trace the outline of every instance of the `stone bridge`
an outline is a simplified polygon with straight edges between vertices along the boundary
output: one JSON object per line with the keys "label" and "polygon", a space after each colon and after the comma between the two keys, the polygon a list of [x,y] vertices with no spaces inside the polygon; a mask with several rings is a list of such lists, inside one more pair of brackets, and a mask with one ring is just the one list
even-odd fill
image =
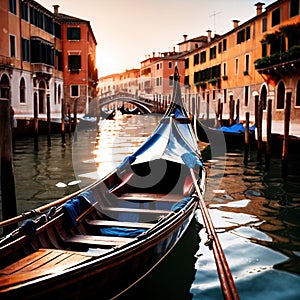
{"label": "stone bridge", "polygon": [[155,101],[128,93],[124,92],[120,92],[105,97],[101,97],[99,98],[100,110],[104,106],[114,102],[125,102],[130,103],[135,105],[139,108],[142,113],[150,113],[156,111]]}

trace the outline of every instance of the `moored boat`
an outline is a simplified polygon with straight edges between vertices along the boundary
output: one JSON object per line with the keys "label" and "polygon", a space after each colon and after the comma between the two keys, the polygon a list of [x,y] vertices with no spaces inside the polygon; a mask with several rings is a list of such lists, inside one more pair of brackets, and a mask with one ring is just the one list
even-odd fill
{"label": "moored boat", "polygon": [[[195,190],[200,190],[202,198],[205,190],[206,175],[190,121],[181,101],[178,72],[176,68],[173,99],[167,111],[154,132],[136,152],[126,158],[116,169],[97,182],[75,193],[32,212],[13,219],[1,222],[1,226],[10,224],[37,213],[47,212],[39,217],[26,220],[19,228],[0,240],[0,299],[18,299],[21,294],[23,299],[37,298],[46,296],[70,298],[75,296],[81,298],[91,295],[96,295],[102,299],[111,299],[121,294],[141,279],[161,261],[175,246],[181,239],[191,224],[195,211],[198,207],[198,198],[195,194]],[[185,155],[193,158],[196,163],[192,167],[185,164]]]}

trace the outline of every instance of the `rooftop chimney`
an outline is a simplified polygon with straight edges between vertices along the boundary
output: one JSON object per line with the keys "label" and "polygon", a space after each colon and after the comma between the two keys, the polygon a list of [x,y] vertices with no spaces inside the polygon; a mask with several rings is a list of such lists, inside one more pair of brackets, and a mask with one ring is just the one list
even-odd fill
{"label": "rooftop chimney", "polygon": [[211,41],[211,33],[212,31],[211,30],[207,30],[207,35],[208,37],[207,42],[210,43]]}
{"label": "rooftop chimney", "polygon": [[239,23],[239,20],[233,20],[233,24],[234,28],[238,27]]}
{"label": "rooftop chimney", "polygon": [[58,14],[59,5],[53,5],[54,10],[54,14]]}
{"label": "rooftop chimney", "polygon": [[183,35],[184,41],[184,43],[187,39],[187,34],[185,34]]}
{"label": "rooftop chimney", "polygon": [[265,3],[259,2],[254,5],[258,8],[256,8],[257,14],[258,15],[262,13],[262,8]]}

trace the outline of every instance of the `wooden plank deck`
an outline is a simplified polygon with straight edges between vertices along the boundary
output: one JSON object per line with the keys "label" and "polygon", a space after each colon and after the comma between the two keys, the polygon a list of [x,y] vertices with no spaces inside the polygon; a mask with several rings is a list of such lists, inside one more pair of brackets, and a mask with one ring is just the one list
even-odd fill
{"label": "wooden plank deck", "polygon": [[20,284],[49,275],[62,272],[66,269],[92,259],[95,255],[91,254],[71,251],[58,250],[54,249],[39,249],[39,250],[10,265],[1,270],[0,271],[0,286],[2,291],[16,284]]}

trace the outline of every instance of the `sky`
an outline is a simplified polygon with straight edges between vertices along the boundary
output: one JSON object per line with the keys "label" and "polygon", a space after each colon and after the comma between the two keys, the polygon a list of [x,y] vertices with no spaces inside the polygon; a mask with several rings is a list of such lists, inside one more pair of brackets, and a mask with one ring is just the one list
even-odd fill
{"label": "sky", "polygon": [[48,10],[53,11],[53,5],[59,5],[59,12],[89,21],[97,41],[97,49],[96,58],[99,77],[123,72],[127,69],[140,68],[140,62],[153,53],[172,51],[174,46],[178,50],[177,44],[183,41],[183,35],[187,33],[188,39],[207,34],[206,30],[212,30],[212,34],[224,34],[233,28],[232,20],[236,19],[242,24],[256,15],[256,2],[265,2],[265,7],[275,2],[275,0],[268,0],[264,1],[254,0],[149,0],[43,0],[35,0]]}

